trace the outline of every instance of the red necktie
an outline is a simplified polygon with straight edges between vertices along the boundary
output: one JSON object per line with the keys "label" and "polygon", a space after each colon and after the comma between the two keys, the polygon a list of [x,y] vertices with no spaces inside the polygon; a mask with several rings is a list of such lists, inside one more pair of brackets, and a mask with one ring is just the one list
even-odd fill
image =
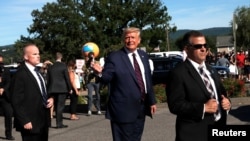
{"label": "red necktie", "polygon": [[133,52],[133,56],[132,54],[133,58],[135,73],[136,77],[138,81],[138,83],[140,87],[142,100],[144,100],[145,96],[145,88],[141,72],[140,68],[135,56],[137,55],[134,53]]}

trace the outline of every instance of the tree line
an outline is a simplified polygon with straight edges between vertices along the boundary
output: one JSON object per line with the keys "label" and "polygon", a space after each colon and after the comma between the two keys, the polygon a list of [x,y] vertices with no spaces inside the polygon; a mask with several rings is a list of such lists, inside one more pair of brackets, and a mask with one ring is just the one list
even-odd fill
{"label": "tree line", "polygon": [[[170,44],[171,50],[179,50],[179,42],[181,37],[175,40],[168,40],[168,34],[174,32],[178,29],[174,24],[170,24],[172,17],[168,14],[167,7],[162,4],[161,0],[80,0],[56,0],[58,1],[45,4],[42,8],[42,10],[33,10],[31,14],[33,18],[33,23],[27,28],[29,35],[25,36],[21,35],[19,39],[15,42],[14,47],[17,54],[13,59],[19,61],[24,44],[29,43],[35,43],[40,49],[42,60],[48,59],[53,60],[55,52],[59,51],[63,53],[66,60],[80,58],[82,58],[82,48],[85,43],[90,42],[94,42],[100,47],[100,53],[99,57],[105,56],[110,51],[116,50],[122,47],[121,36],[123,28],[134,26],[142,29],[142,41],[140,46],[146,47],[148,51],[151,51],[160,44],[161,51],[167,51],[167,44]],[[238,7],[235,11],[238,23],[237,36],[237,47],[243,47],[248,48],[250,37],[250,13],[249,7],[243,6],[245,7]],[[215,38],[209,37],[208,41],[212,49],[215,49]]]}
{"label": "tree line", "polygon": [[100,56],[104,56],[108,51],[118,49],[121,45],[121,36],[123,28],[131,26],[135,26],[143,29],[142,40],[141,46],[148,47],[157,46],[159,40],[165,41],[166,35],[165,31],[167,27],[171,31],[176,29],[175,25],[172,27],[168,26],[171,19],[167,12],[167,7],[163,5],[160,0],[127,0],[129,1],[113,0],[57,0],[57,2],[48,3],[42,7],[41,11],[37,10],[33,10],[31,14],[33,18],[33,24],[28,27],[29,36],[27,37],[21,36],[19,40],[14,45],[18,54],[21,54],[21,50],[25,43],[30,42],[36,43],[40,49],[43,59],[52,59],[53,54],[58,51],[62,52],[67,58],[65,59],[76,58],[82,58],[81,50],[83,45],[88,42],[94,42],[100,47]]}

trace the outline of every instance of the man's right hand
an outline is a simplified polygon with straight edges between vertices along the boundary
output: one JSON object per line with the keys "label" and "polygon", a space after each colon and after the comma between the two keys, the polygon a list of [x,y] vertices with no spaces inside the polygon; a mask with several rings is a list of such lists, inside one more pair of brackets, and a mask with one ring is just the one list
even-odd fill
{"label": "man's right hand", "polygon": [[29,122],[28,123],[24,125],[24,129],[28,130],[32,130],[32,124],[33,123]]}
{"label": "man's right hand", "polygon": [[93,63],[91,67],[92,67],[92,69],[98,73],[101,73],[103,68],[102,67],[99,63]]}
{"label": "man's right hand", "polygon": [[218,104],[216,99],[209,99],[205,104],[205,112],[208,113],[216,113],[216,112],[218,109]]}

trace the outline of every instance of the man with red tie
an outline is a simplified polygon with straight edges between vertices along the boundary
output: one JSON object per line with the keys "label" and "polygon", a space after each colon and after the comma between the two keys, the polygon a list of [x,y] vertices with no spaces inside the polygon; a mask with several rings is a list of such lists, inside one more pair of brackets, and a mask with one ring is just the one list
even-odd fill
{"label": "man with red tie", "polygon": [[114,141],[131,141],[133,140],[140,141],[142,136],[145,120],[145,116],[147,115],[152,117],[156,110],[156,103],[155,96],[153,91],[152,78],[148,55],[144,51],[137,49],[138,45],[139,45],[141,40],[140,35],[140,29],[132,27],[124,29],[123,34],[124,47],[117,51],[110,53],[105,61],[104,68],[97,64],[93,64],[93,69],[97,71],[98,75],[100,76],[103,83],[109,83],[109,99],[107,107],[106,118],[110,120],[113,138]]}

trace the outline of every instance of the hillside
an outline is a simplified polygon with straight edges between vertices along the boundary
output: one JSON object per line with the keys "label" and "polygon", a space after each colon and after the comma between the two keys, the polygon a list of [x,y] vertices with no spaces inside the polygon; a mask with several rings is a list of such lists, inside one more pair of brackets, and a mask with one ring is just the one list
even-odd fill
{"label": "hillside", "polygon": [[[232,31],[231,32],[231,27],[213,27],[215,28],[211,28],[199,30],[201,32],[205,35],[208,36],[218,36],[229,35]],[[174,33],[170,33],[170,39],[173,39],[174,40],[178,38],[183,36],[186,32],[191,31],[192,30],[186,29],[182,30],[178,30]]]}
{"label": "hillside", "polygon": [[[199,30],[200,31],[205,35],[208,36],[218,36],[229,35],[231,32],[231,27],[212,27],[214,28],[210,28]],[[173,39],[174,40],[178,38],[183,36],[186,32],[191,31],[190,29],[181,29],[183,30],[178,30],[174,33],[170,33],[169,35],[170,39]],[[6,48],[13,47],[13,45],[8,45],[4,46],[0,46],[1,49]]]}
{"label": "hillside", "polygon": [[12,47],[13,47],[13,44],[11,45],[0,46],[1,49]]}
{"label": "hillside", "polygon": [[[209,36],[216,36],[214,37],[218,36],[229,35],[231,32],[231,28],[229,27],[213,27],[215,28],[211,28],[200,30],[198,31],[201,31],[204,35]],[[5,60],[8,62],[12,62],[12,59],[17,59],[14,57],[17,57],[16,54],[15,50],[13,46],[13,43],[12,45],[0,46],[0,54],[3,54],[6,58]],[[174,33],[172,33],[168,36],[170,36],[170,39],[175,40],[178,38],[182,37],[186,32],[190,31],[192,30],[187,29],[185,30],[179,30]]]}

